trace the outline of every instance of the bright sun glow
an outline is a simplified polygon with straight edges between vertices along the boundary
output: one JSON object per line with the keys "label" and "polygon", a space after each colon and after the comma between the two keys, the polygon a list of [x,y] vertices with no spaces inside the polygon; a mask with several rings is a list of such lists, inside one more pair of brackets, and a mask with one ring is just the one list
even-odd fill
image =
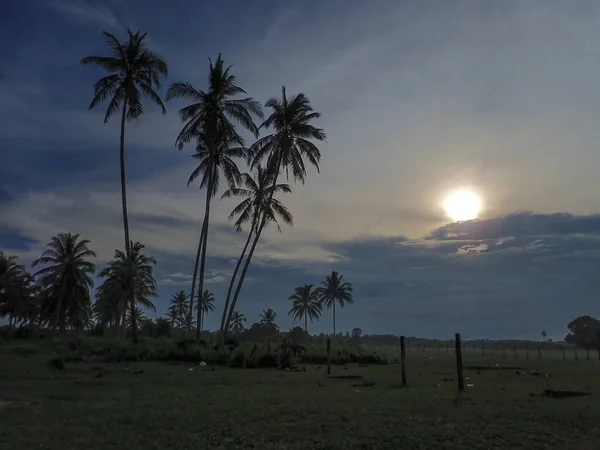
{"label": "bright sun glow", "polygon": [[466,190],[459,190],[461,191],[456,191],[447,196],[443,204],[444,209],[450,218],[454,221],[461,221],[472,220],[476,218],[481,209],[481,200],[474,192]]}

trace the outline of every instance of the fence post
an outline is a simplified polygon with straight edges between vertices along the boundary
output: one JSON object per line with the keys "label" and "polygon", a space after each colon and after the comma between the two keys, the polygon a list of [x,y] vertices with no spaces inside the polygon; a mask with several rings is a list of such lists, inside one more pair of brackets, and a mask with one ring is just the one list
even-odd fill
{"label": "fence post", "polygon": [[327,374],[330,375],[331,375],[331,360],[330,356],[331,350],[331,339],[329,338],[327,338]]}
{"label": "fence post", "polygon": [[589,348],[586,347],[586,358],[588,362],[590,359],[589,352]]}
{"label": "fence post", "polygon": [[464,389],[463,366],[462,361],[462,353],[461,340],[460,333],[456,333],[455,336],[456,359],[457,367],[458,386],[459,392],[462,392]]}
{"label": "fence post", "polygon": [[530,346],[526,345],[526,359],[529,360],[529,347]]}
{"label": "fence post", "polygon": [[481,355],[482,357],[485,356],[485,350],[484,350],[485,348],[483,343],[482,342],[481,351]]}
{"label": "fence post", "polygon": [[405,341],[405,337],[401,335],[400,339],[401,353],[401,370],[402,382],[402,386],[406,386],[407,385],[406,374],[406,362]]}
{"label": "fence post", "polygon": [[268,354],[272,353],[271,352],[271,341],[270,338],[267,342],[268,346]]}
{"label": "fence post", "polygon": [[565,350],[562,346],[561,348],[563,360],[564,361],[566,360],[565,351]]}
{"label": "fence post", "polygon": [[574,348],[573,350],[574,352],[574,356],[576,361],[579,360],[577,349],[578,348]]}
{"label": "fence post", "polygon": [[506,358],[506,347],[502,347],[502,357],[505,358]]}
{"label": "fence post", "polygon": [[538,357],[541,361],[542,357],[541,353],[541,349],[539,346],[538,349]]}

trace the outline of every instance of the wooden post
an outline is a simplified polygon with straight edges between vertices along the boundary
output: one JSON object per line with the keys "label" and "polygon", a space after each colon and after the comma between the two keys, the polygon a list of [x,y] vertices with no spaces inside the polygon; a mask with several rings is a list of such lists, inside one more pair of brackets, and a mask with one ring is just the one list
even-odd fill
{"label": "wooden post", "polygon": [[506,349],[507,348],[503,347],[503,358],[506,358]]}
{"label": "wooden post", "polygon": [[440,351],[440,346],[441,344],[438,340],[437,345],[437,352],[439,355]]}
{"label": "wooden post", "polygon": [[526,359],[529,360],[529,348],[527,344],[526,347]]}
{"label": "wooden post", "polygon": [[[448,342],[445,343],[446,347],[446,353],[449,353],[449,346]],[[599,351],[599,356],[600,354],[600,349]]]}
{"label": "wooden post", "polygon": [[331,375],[331,360],[330,356],[331,350],[331,341],[329,337],[327,340],[327,374],[330,375]]}
{"label": "wooden post", "polygon": [[541,361],[542,357],[541,353],[541,349],[539,346],[538,348],[538,359],[540,359]]}
{"label": "wooden post", "polygon": [[574,353],[574,357],[576,361],[579,360],[578,353],[576,348],[573,349]]}
{"label": "wooden post", "polygon": [[457,366],[457,370],[458,386],[459,392],[462,392],[464,389],[463,366],[462,361],[462,355],[461,338],[459,333],[456,333],[455,336],[456,360]]}
{"label": "wooden post", "polygon": [[401,345],[401,370],[402,382],[402,386],[406,386],[407,385],[406,374],[406,362],[405,341],[405,337],[401,335],[400,347]]}
{"label": "wooden post", "polygon": [[588,362],[590,359],[589,352],[589,348],[586,348],[586,358]]}
{"label": "wooden post", "polygon": [[514,358],[517,359],[517,349],[518,348],[514,347]]}
{"label": "wooden post", "polygon": [[483,357],[485,354],[484,348],[484,344],[482,342],[481,351],[481,356]]}
{"label": "wooden post", "polygon": [[561,348],[563,360],[564,361],[566,360],[565,351],[565,350],[562,346]]}

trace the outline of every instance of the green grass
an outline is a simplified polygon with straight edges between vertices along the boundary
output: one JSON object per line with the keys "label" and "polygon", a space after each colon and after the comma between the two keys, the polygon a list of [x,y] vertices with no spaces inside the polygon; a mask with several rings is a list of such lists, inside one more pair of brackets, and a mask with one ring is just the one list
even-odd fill
{"label": "green grass", "polygon": [[[216,371],[202,371],[199,366],[185,365],[175,366],[160,362],[113,363],[67,362],[63,370],[52,369],[47,363],[53,356],[48,352],[18,354],[0,349],[0,449],[7,449],[280,449],[479,449],[596,448],[590,444],[600,442],[600,365],[597,360],[564,361],[560,358],[520,360],[465,355],[465,364],[518,366],[536,370],[551,377],[517,375],[515,370],[465,370],[466,383],[472,384],[459,399],[452,355],[422,355],[410,353],[408,357],[408,387],[400,388],[400,365],[359,367],[355,365],[332,367],[333,375],[361,374],[372,387],[354,387],[356,380],[327,379],[325,367],[306,366],[306,372],[216,367]],[[546,387],[587,391],[594,393],[589,397],[562,399],[531,397],[529,393],[541,393]]]}

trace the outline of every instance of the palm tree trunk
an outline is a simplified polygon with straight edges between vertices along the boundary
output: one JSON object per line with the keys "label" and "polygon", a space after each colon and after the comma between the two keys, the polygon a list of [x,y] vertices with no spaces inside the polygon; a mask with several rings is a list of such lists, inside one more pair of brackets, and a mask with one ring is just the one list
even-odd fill
{"label": "palm tree trunk", "polygon": [[234,283],[238,272],[247,250],[250,243],[255,226],[256,222],[256,216],[255,214],[247,239],[240,256],[238,260],[231,279],[228,290],[226,301],[223,312],[220,329],[223,333],[225,330],[225,324],[227,316],[228,308]]}
{"label": "palm tree trunk", "polygon": [[130,236],[128,216],[127,199],[126,176],[125,142],[125,130],[127,107],[127,99],[124,99],[122,108],[122,112],[120,136],[120,160],[121,182],[122,208],[123,221],[125,238],[125,247],[127,256],[130,256],[131,251],[130,242]]}
{"label": "palm tree trunk", "polygon": [[212,196],[212,182],[213,178],[211,175],[211,179],[207,187],[207,193],[205,209],[205,214],[203,226],[203,242],[200,265],[200,271],[199,276],[197,301],[198,301],[197,325],[196,336],[197,341],[200,341],[201,313],[200,301],[203,290],[205,268],[207,244],[209,226],[210,210],[210,204]]}
{"label": "palm tree trunk", "polygon": [[307,332],[307,314],[305,314],[305,332]]}
{"label": "palm tree trunk", "polygon": [[10,337],[11,330],[13,321],[13,315],[11,314],[9,318],[7,333],[7,336]]}
{"label": "palm tree trunk", "polygon": [[202,245],[204,242],[204,222],[202,222],[202,230],[200,233],[200,239],[198,239],[198,250],[196,253],[196,261],[194,264],[194,276],[192,279],[192,290],[190,293],[190,310],[188,320],[188,330],[192,330],[192,318],[194,315],[194,293],[196,290],[196,279],[198,276],[198,268],[200,265],[200,256],[202,253]]}
{"label": "palm tree trunk", "polygon": [[335,312],[336,310],[335,305],[336,307],[336,302],[334,298],[333,301],[333,336],[335,339],[336,333],[336,317]]}

